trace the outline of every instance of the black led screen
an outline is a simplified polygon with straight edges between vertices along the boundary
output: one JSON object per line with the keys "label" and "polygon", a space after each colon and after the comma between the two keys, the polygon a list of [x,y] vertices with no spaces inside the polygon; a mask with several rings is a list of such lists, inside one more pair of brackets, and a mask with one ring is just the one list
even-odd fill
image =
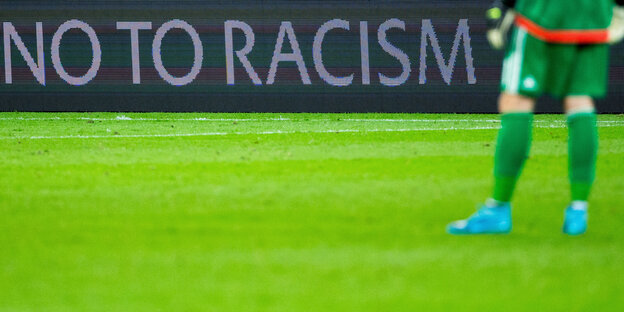
{"label": "black led screen", "polygon": [[[300,0],[278,1],[204,1],[194,0],[160,1],[137,0],[131,1],[0,1],[0,18],[3,43],[0,47],[0,111],[172,111],[267,112],[495,112],[503,53],[490,48],[485,39],[483,14],[490,1],[473,0],[355,1],[316,1]],[[612,48],[609,96],[598,103],[601,112],[623,112],[624,47],[617,45]],[[551,98],[540,101],[539,110],[545,112],[561,111],[560,105]]]}

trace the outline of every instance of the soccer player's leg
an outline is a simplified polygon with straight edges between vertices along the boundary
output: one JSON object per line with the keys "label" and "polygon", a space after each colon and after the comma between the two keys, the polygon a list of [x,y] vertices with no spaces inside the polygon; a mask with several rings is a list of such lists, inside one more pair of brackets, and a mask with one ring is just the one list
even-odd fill
{"label": "soccer player's leg", "polygon": [[475,234],[498,233],[508,233],[511,229],[511,206],[510,201],[517,181],[530,149],[534,102],[532,98],[516,94],[502,93],[499,99],[499,109],[501,113],[501,128],[498,134],[494,165],[494,189],[492,195],[478,211],[467,219],[453,222],[448,226],[447,231],[452,234]]}
{"label": "soccer player's leg", "polygon": [[587,228],[587,216],[588,200],[595,177],[595,172],[598,144],[598,136],[596,122],[596,117],[593,98],[602,97],[606,94],[608,62],[608,47],[604,45],[591,45],[577,47],[573,70],[564,101],[569,130],[568,144],[570,192],[571,196],[571,203],[566,209],[563,230],[565,234],[576,235],[583,234]]}
{"label": "soccer player's leg", "polygon": [[530,55],[526,57],[526,52],[541,54],[541,46],[523,30],[516,29],[504,61],[501,87],[502,93],[499,99],[499,110],[501,114],[501,128],[498,135],[496,148],[494,170],[494,189],[492,195],[478,211],[467,219],[453,222],[447,227],[447,231],[452,234],[506,233],[511,230],[511,198],[525,161],[528,156],[531,143],[533,112],[535,103],[534,96],[539,95],[541,78],[544,72],[540,63],[539,55]]}
{"label": "soccer player's leg", "polygon": [[565,101],[569,130],[568,146],[569,160],[569,174],[571,193],[571,203],[566,209],[563,230],[566,234],[576,235],[584,233],[587,227],[587,211],[588,205],[587,201],[594,180],[598,141],[596,125],[596,118],[592,99],[587,96],[568,96]]}
{"label": "soccer player's leg", "polygon": [[548,66],[548,61],[546,57],[548,50],[545,43],[533,37],[521,28],[514,33],[515,39],[504,61],[501,86],[503,92],[499,100],[499,111],[501,115],[501,128],[498,135],[495,157],[494,174],[494,189],[489,202],[501,206],[509,205],[518,179],[525,161],[528,157],[531,143],[533,112],[535,104],[535,99],[541,95]]}
{"label": "soccer player's leg", "polygon": [[499,130],[496,147],[494,166],[494,187],[491,199],[498,205],[508,205],[512,197],[518,179],[526,159],[528,158],[532,136],[532,129],[533,111],[535,103],[535,99],[520,95],[515,95],[502,93],[499,103],[499,110],[501,114],[501,129]]}

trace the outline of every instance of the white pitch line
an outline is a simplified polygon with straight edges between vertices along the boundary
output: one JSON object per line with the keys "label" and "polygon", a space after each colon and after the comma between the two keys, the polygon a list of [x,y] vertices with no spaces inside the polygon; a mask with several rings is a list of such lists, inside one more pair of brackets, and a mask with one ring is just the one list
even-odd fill
{"label": "white pitch line", "polygon": [[379,132],[408,132],[431,131],[473,130],[483,130],[498,129],[498,127],[484,127],[458,128],[453,127],[449,128],[431,128],[409,129],[369,129],[365,130],[355,129],[316,130],[304,131],[284,131],[278,130],[272,131],[250,132],[217,132],[195,133],[154,134],[117,135],[78,135],[56,136],[46,136],[0,137],[0,140],[17,139],[86,139],[109,138],[135,138],[158,137],[182,137],[205,136],[245,135],[260,135],[283,134],[328,133],[356,133]]}
{"label": "white pitch line", "polygon": [[[440,128],[415,128],[411,129],[407,128],[391,129],[343,129],[321,130],[297,131],[284,131],[278,130],[272,131],[250,132],[216,132],[194,133],[153,134],[114,135],[76,135],[54,136],[33,136],[11,137],[0,137],[0,140],[23,139],[30,139],[34,140],[45,139],[88,139],[111,138],[133,138],[184,137],[207,136],[242,135],[261,135],[284,134],[328,133],[363,133],[386,132],[415,132],[438,131],[473,130],[496,130],[501,128],[498,126],[489,126],[487,127],[478,127],[460,128],[456,127]],[[566,125],[545,125],[543,126],[535,126],[538,128],[566,128]],[[603,125],[602,127],[620,127],[617,125]]]}
{"label": "white pitch line", "polygon": [[[476,123],[481,122],[496,123],[500,123],[500,120],[494,119],[485,119],[481,120],[477,119],[341,119],[337,121],[347,121],[364,122],[368,121],[377,122],[474,122]],[[567,120],[554,120],[550,121],[546,120],[534,120],[533,123],[567,123]],[[624,120],[620,120],[616,121],[596,121],[599,123],[623,123],[624,125]]]}
{"label": "white pitch line", "polygon": [[81,120],[104,121],[200,121],[221,122],[244,121],[327,121],[337,121],[376,122],[460,122],[499,122],[499,120],[483,120],[461,119],[440,119],[436,120],[432,119],[338,119],[330,119],[326,118],[320,119],[315,118],[310,120],[283,118],[239,118],[192,118],[134,118],[123,116],[118,116],[114,118],[102,118],[80,117],[10,117],[0,118],[0,120],[40,121],[57,120]]}
{"label": "white pitch line", "polygon": [[[40,121],[59,120],[76,120],[109,121],[195,121],[218,122],[251,122],[274,121],[287,121],[310,122],[322,121],[325,122],[330,121],[339,122],[343,121],[354,122],[430,122],[434,123],[439,122],[446,122],[501,123],[499,119],[485,119],[481,120],[477,119],[353,119],[349,118],[343,119],[313,119],[305,120],[301,119],[279,118],[206,118],[201,117],[195,118],[133,118],[122,115],[115,118],[102,118],[80,117],[8,117],[0,118],[0,120]],[[535,120],[534,123],[565,123],[565,120],[555,120],[551,121],[541,120]],[[618,120],[616,121],[598,121],[598,123],[624,123],[624,120]]]}
{"label": "white pitch line", "polygon": [[228,118],[165,118],[134,118],[123,116],[118,116],[115,118],[102,118],[80,117],[10,117],[0,118],[0,120],[9,120],[32,121],[68,120],[72,120],[113,121],[212,121],[216,122],[261,121],[291,121],[291,119],[285,118],[267,118],[263,119],[255,118],[244,119]]}
{"label": "white pitch line", "polygon": [[[341,119],[337,120],[335,119],[332,121],[342,121],[365,122],[500,122],[500,120],[490,119],[477,120],[469,119]],[[332,119],[327,119],[330,120]]]}

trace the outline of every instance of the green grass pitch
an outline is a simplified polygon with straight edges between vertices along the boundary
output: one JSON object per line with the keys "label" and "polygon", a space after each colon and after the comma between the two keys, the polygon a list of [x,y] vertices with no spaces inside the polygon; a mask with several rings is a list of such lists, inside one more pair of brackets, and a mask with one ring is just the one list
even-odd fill
{"label": "green grass pitch", "polygon": [[454,237],[444,233],[446,223],[468,215],[489,195],[498,116],[494,115],[342,114],[92,114],[1,113],[0,122],[0,311],[516,311],[624,311],[624,115],[599,116],[600,148],[596,182],[591,200],[589,233],[577,238],[561,234],[562,212],[568,202],[566,132],[564,115],[536,115],[533,147],[514,199],[514,227],[511,235]]}

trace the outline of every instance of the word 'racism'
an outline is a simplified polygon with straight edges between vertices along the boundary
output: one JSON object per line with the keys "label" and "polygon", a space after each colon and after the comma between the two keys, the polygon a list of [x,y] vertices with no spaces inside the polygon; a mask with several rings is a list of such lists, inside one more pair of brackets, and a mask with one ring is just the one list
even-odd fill
{"label": "word 'racism'", "polygon": [[[190,23],[176,19],[162,24],[156,31],[152,45],[152,55],[154,66],[161,78],[171,85],[182,86],[192,83],[200,72],[202,68],[204,49],[198,33]],[[82,21],[74,19],[61,24],[53,35],[50,54],[53,66],[58,75],[68,84],[78,86],[87,84],[97,75],[102,59],[102,49],[96,32],[90,25]],[[463,40],[468,84],[475,84],[476,80],[471,51],[468,19],[460,19],[449,58],[445,59],[430,19],[423,19],[421,30],[419,80],[420,85],[426,83],[426,67],[427,47],[430,42],[443,80],[449,85],[451,81],[460,44]],[[255,39],[252,27],[243,21],[228,20],[224,22],[225,35],[226,81],[228,85],[235,85],[234,57],[238,58],[254,85],[262,85],[263,82],[247,57],[254,47]],[[5,83],[12,85],[11,42],[15,44],[39,84],[45,85],[45,64],[42,22],[36,22],[37,63],[34,59],[11,22],[3,22]],[[264,83],[268,85],[274,84],[279,62],[295,62],[303,84],[308,85],[312,84],[291,22],[285,21],[281,23],[267,78]],[[177,77],[169,73],[163,64],[161,53],[162,40],[171,29],[180,29],[190,36],[194,49],[194,60],[189,72],[185,76]],[[92,64],[83,76],[72,76],[64,69],[60,56],[60,46],[63,35],[71,29],[79,29],[88,36],[92,49]],[[377,42],[385,52],[400,62],[402,70],[398,76],[390,77],[378,72],[380,84],[387,86],[400,86],[408,80],[411,72],[411,63],[407,54],[388,41],[386,33],[393,28],[405,30],[405,22],[394,18],[386,21],[379,26],[377,33]],[[334,29],[350,30],[349,20],[333,19],[321,25],[315,35],[313,45],[313,62],[319,77],[331,86],[348,86],[353,83],[354,74],[341,77],[332,75],[326,68],[323,62],[322,46],[326,34]],[[133,84],[141,84],[139,42],[139,31],[153,30],[151,22],[116,22],[117,31],[129,31],[130,36]],[[360,20],[361,84],[370,85],[368,22]],[[233,41],[233,33],[235,29],[242,32],[245,37],[245,46],[241,49],[234,52]],[[292,50],[288,53],[282,51],[284,40],[288,40]]]}

